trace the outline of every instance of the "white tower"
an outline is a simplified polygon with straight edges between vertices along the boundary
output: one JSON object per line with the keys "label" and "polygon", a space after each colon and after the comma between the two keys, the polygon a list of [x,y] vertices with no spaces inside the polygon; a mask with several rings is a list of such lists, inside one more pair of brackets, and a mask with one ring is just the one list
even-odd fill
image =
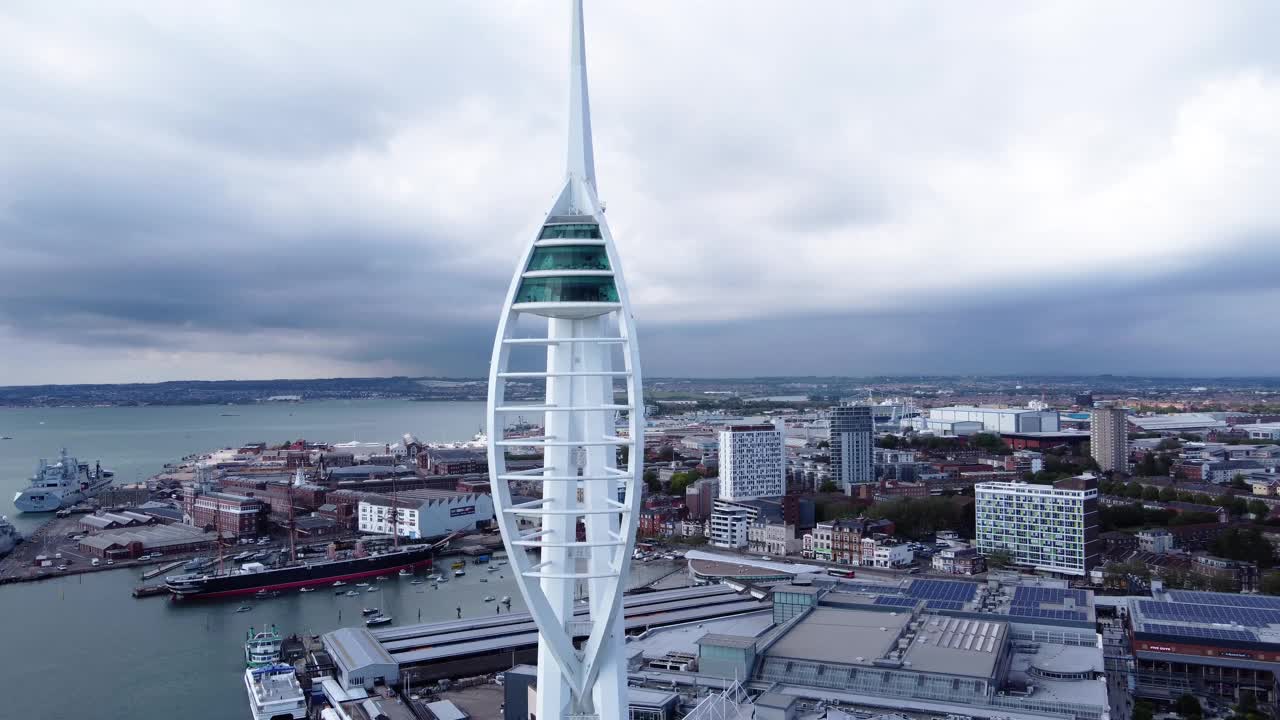
{"label": "white tower", "polygon": [[[581,0],[573,0],[568,160],[566,178],[543,225],[518,264],[499,321],[490,370],[488,409],[489,461],[496,514],[520,590],[539,628],[537,716],[541,720],[627,717],[622,598],[635,537],[643,452],[643,411],[639,358],[630,306],[619,259],[597,195],[592,147]],[[545,383],[545,404],[508,402],[508,383]],[[506,426],[520,416],[542,416],[543,434],[536,437],[507,437]],[[542,452],[542,467],[507,471],[506,453],[526,454]],[[512,484],[523,486],[537,499],[513,504]],[[586,588],[587,606],[575,607],[575,588]],[[516,326],[536,325],[536,334],[528,337]],[[626,429],[619,433],[617,419],[626,414]],[[625,467],[618,467],[618,451],[625,451]]]}

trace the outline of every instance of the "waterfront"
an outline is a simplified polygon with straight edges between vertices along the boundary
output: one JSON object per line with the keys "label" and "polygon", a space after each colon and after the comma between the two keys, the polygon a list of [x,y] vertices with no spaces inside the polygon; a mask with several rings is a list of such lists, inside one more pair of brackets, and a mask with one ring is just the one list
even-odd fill
{"label": "waterfront", "polygon": [[[434,589],[430,583],[415,586],[394,576],[379,584],[381,591],[343,598],[324,588],[312,593],[286,592],[270,600],[240,599],[182,604],[164,598],[134,599],[129,592],[140,582],[141,569],[127,568],[0,587],[0,617],[4,618],[6,656],[0,668],[10,688],[1,717],[94,717],[106,720],[158,716],[188,717],[197,720],[248,717],[242,678],[244,635],[250,625],[276,624],[282,633],[321,633],[362,622],[360,608],[377,606],[394,617],[396,625],[456,618],[460,606],[466,618],[493,614],[502,596],[511,596],[513,612],[524,608],[508,567],[494,573],[479,567]],[[408,431],[427,441],[469,440],[483,419],[483,403],[384,401],[372,400],[242,406],[103,408],[0,409],[0,434],[15,437],[0,444],[0,507],[27,533],[46,518],[16,515],[12,509],[13,492],[24,485],[38,456],[53,457],[62,444],[83,460],[97,460],[117,471],[118,483],[141,481],[187,454],[255,440],[278,442],[301,437],[336,442],[352,440],[394,442]],[[672,571],[669,562],[634,567],[633,587]],[[252,612],[236,613],[241,603],[254,606]]]}
{"label": "waterfront", "polygon": [[260,440],[275,443],[302,438],[335,442],[396,442],[408,431],[425,441],[468,441],[484,424],[484,404],[480,402],[419,402],[395,400],[356,400],[294,403],[266,403],[247,405],[75,408],[0,408],[0,435],[14,438],[0,442],[0,514],[7,515],[22,532],[30,533],[45,519],[41,516],[18,515],[13,506],[14,493],[26,486],[39,458],[55,459],[63,446],[82,461],[98,461],[115,472],[118,485],[143,481],[188,454]]}
{"label": "waterfront", "polygon": [[[395,575],[378,584],[382,590],[357,597],[335,596],[331,588],[309,593],[288,592],[266,600],[247,599],[184,604],[161,598],[134,600],[129,594],[141,574],[135,568],[0,587],[0,617],[4,617],[6,657],[0,667],[9,688],[0,717],[58,718],[91,716],[103,720],[121,720],[164,716],[206,720],[249,717],[242,679],[244,635],[248,627],[274,623],[282,633],[320,633],[361,623],[360,608],[376,606],[394,617],[396,626],[422,621],[455,619],[460,606],[464,617],[491,616],[504,594],[512,597],[511,611],[522,611],[524,606],[507,567],[493,573],[469,565],[468,574],[432,589],[430,582],[415,586]],[[631,581],[640,585],[672,570],[671,563],[653,563],[634,567]],[[252,612],[236,613],[240,604],[252,605]],[[494,596],[498,601],[484,602],[484,596]]]}

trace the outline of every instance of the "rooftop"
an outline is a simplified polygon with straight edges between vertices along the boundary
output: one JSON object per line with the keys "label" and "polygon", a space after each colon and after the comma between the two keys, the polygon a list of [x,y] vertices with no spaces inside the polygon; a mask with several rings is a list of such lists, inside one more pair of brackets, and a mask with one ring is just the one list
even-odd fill
{"label": "rooftop", "polygon": [[871,666],[875,659],[885,657],[896,644],[899,636],[911,618],[908,613],[890,613],[867,610],[843,610],[819,607],[815,609],[772,645],[766,652],[766,656],[799,659],[836,664]]}

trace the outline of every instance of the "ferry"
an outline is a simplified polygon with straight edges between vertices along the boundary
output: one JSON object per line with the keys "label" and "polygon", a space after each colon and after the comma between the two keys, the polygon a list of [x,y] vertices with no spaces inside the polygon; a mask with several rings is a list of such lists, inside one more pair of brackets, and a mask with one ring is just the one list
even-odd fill
{"label": "ferry", "polygon": [[244,675],[251,713],[254,720],[282,720],[286,718],[294,720],[302,720],[307,717],[306,699],[293,667],[288,665],[276,664],[257,668],[247,668]]}
{"label": "ferry", "polygon": [[273,625],[269,630],[265,629],[257,632],[251,626],[246,635],[246,642],[244,647],[246,666],[250,668],[254,668],[274,665],[280,661],[283,638]]}

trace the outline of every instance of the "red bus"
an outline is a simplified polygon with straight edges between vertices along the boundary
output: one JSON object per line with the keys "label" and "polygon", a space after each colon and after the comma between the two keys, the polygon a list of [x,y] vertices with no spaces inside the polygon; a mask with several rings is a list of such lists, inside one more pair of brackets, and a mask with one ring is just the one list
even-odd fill
{"label": "red bus", "polygon": [[855,578],[855,571],[850,569],[849,570],[838,568],[829,568],[826,573],[831,576],[845,578]]}

